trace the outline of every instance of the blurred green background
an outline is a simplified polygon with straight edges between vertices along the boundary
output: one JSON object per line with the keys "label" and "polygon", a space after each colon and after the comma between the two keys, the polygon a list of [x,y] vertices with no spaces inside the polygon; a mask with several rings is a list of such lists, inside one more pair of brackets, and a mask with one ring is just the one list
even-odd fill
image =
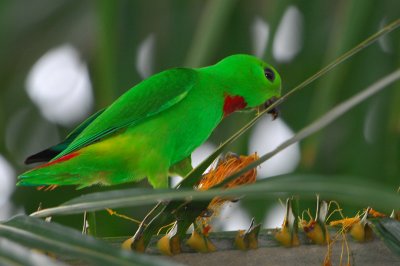
{"label": "blurred green background", "polygon": [[[89,114],[113,102],[118,96],[150,74],[169,68],[181,66],[196,67],[212,64],[226,56],[238,53],[255,54],[276,67],[282,76],[284,93],[388,23],[400,17],[400,1],[354,0],[325,1],[255,0],[201,0],[97,1],[40,0],[36,1],[2,0],[0,4],[0,151],[0,217],[4,219],[18,213],[35,211],[41,203],[43,207],[54,206],[81,194],[114,188],[95,187],[77,191],[73,188],[60,188],[47,192],[28,187],[14,187],[17,174],[29,168],[22,164],[26,156],[58,141]],[[361,105],[328,127],[321,133],[308,139],[293,149],[290,158],[282,156],[279,165],[290,165],[286,172],[352,175],[392,185],[394,190],[399,186],[400,164],[400,90],[398,83],[395,88],[384,91]],[[265,120],[256,133],[249,131],[228,149],[241,155],[256,150],[263,153],[312,121],[341,101],[361,90],[379,78],[400,66],[400,31],[395,31],[355,56],[281,105],[281,120],[271,123]],[[131,234],[137,225],[100,211],[97,215],[98,234],[102,236]],[[254,113],[237,113],[225,119],[213,134],[207,146],[216,146],[232,134],[253,117]],[[276,202],[260,202],[244,200],[239,215],[263,220],[267,209],[276,209]],[[82,225],[82,216],[55,217],[61,223],[78,228]],[[139,219],[144,216],[146,208],[118,210]],[[117,187],[148,186],[144,182]],[[279,130],[267,129],[279,124]],[[350,205],[349,216],[353,210]]]}

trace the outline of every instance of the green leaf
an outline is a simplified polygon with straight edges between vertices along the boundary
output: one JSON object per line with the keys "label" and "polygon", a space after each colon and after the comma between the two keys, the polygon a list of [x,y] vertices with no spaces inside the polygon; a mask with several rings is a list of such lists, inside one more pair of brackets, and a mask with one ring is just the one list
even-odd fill
{"label": "green leaf", "polygon": [[375,233],[382,238],[382,239],[387,246],[395,253],[400,256],[400,222],[394,219],[386,218],[382,218],[384,219],[373,219],[370,221],[372,224],[372,228]]}
{"label": "green leaf", "polygon": [[0,223],[0,236],[4,237],[15,242],[28,247],[49,252],[54,253],[62,257],[71,257],[77,260],[81,260],[93,262],[97,265],[176,265],[165,260],[131,252],[126,251],[109,245],[101,241],[89,236],[83,235],[79,232],[70,228],[31,217],[23,216],[17,216],[6,222]]}
{"label": "green leaf", "polygon": [[44,265],[49,266],[62,266],[66,264],[53,260],[46,256],[40,253],[33,251],[14,242],[4,238],[0,238],[0,265],[10,265],[33,266],[40,266]]}
{"label": "green leaf", "polygon": [[254,184],[226,190],[222,189],[213,189],[205,191],[195,191],[188,189],[177,190],[173,189],[166,190],[134,189],[119,190],[88,194],[74,199],[65,203],[60,206],[41,210],[32,214],[32,216],[39,217],[44,217],[59,214],[68,214],[81,213],[85,211],[94,211],[106,208],[116,208],[146,205],[165,200],[201,200],[210,199],[215,196],[232,195],[239,196],[246,195],[247,197],[263,199],[267,198],[274,199],[295,194],[307,197],[315,197],[316,194],[320,194],[321,199],[333,199],[364,207],[369,206],[379,210],[390,210],[400,205],[400,196],[395,193],[392,189],[373,182],[367,182],[363,179],[350,176],[297,175],[283,175],[258,181]]}

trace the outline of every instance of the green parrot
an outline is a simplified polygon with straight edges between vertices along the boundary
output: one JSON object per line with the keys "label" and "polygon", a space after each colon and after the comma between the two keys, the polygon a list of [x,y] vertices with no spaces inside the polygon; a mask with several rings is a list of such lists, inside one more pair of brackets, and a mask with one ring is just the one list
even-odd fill
{"label": "green parrot", "polygon": [[138,181],[144,178],[155,188],[168,188],[168,175],[174,173],[183,176],[191,170],[191,153],[206,140],[223,118],[236,111],[256,108],[281,94],[281,78],[273,67],[253,56],[240,54],[230,56],[211,66],[200,68],[175,68],[153,75],[130,89],[109,106],[92,115],[68,135],[64,141],[27,158],[25,163],[47,162],[20,175],[18,185],[36,186],[55,185],[76,185],[81,188],[96,184],[105,185],[113,185],[128,182]]}

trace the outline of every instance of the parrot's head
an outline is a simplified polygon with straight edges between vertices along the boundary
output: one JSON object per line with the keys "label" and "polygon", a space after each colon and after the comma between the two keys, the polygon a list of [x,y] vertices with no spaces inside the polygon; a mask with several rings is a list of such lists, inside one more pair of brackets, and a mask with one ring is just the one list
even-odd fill
{"label": "parrot's head", "polygon": [[238,54],[227,57],[211,67],[206,68],[213,76],[222,82],[223,92],[225,97],[224,110],[228,112],[228,114],[234,111],[242,109],[250,109],[270,104],[272,99],[280,97],[281,91],[281,79],[279,74],[272,66],[253,56],[242,54]]}

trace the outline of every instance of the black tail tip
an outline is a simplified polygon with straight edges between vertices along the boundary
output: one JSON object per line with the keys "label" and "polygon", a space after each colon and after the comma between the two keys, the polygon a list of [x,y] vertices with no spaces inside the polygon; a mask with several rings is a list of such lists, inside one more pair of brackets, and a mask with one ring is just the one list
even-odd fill
{"label": "black tail tip", "polygon": [[59,152],[49,149],[47,149],[32,155],[25,159],[24,163],[27,164],[37,163],[42,162],[47,162],[59,154]]}

